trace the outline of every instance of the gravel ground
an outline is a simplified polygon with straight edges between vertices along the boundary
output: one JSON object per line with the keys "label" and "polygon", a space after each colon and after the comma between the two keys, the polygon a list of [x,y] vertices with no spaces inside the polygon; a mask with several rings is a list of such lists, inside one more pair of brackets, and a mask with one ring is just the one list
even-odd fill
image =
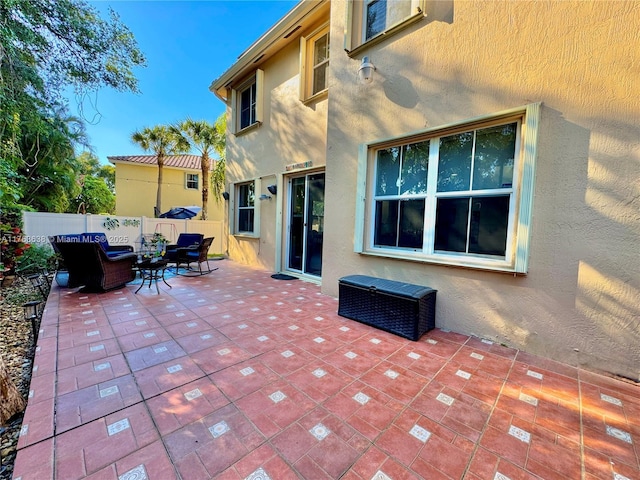
{"label": "gravel ground", "polygon": [[[25,399],[28,397],[34,348],[31,325],[30,321],[25,321],[22,304],[31,300],[42,300],[41,295],[33,287],[27,279],[17,278],[13,285],[0,288],[0,354],[7,369],[14,383]],[[13,416],[6,425],[0,426],[0,480],[11,480],[17,445],[23,417],[23,411]]]}

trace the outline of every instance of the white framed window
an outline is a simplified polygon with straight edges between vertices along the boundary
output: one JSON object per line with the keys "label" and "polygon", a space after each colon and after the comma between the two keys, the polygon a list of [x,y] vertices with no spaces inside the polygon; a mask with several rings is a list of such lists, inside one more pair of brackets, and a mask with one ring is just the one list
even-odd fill
{"label": "white framed window", "polygon": [[426,0],[349,0],[347,7],[347,34],[345,38],[345,49],[352,55],[358,47],[371,42],[378,41],[392,33],[408,25],[424,16],[424,4]]}
{"label": "white framed window", "polygon": [[255,233],[255,181],[236,184],[234,189],[235,191],[235,229],[234,233],[239,234],[247,234],[251,235]]}
{"label": "white framed window", "polygon": [[307,37],[301,37],[301,75],[300,96],[303,101],[313,98],[327,91],[328,85],[328,75],[330,51],[330,44],[329,25],[327,23]]}
{"label": "white framed window", "polygon": [[397,138],[363,146],[359,158],[359,201],[356,216],[356,251],[369,254],[477,268],[526,273],[528,266],[528,255],[536,148],[540,105],[532,104],[521,108],[430,130],[403,138]]}
{"label": "white framed window", "polygon": [[198,190],[199,188],[199,174],[187,173],[185,175],[185,188],[188,189],[193,189]]}
{"label": "white framed window", "polygon": [[232,89],[232,123],[233,133],[237,134],[253,127],[258,126],[262,123],[262,115],[263,93],[264,73],[261,69],[257,71],[248,79],[243,82],[236,88]]}

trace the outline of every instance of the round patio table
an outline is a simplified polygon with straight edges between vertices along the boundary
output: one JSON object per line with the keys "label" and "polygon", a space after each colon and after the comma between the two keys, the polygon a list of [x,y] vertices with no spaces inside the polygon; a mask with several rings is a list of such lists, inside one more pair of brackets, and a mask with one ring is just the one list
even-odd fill
{"label": "round patio table", "polygon": [[173,288],[166,281],[164,274],[169,262],[168,260],[160,259],[145,259],[136,263],[137,267],[142,279],[142,283],[135,292],[137,294],[140,289],[148,282],[148,286],[150,289],[152,284],[155,284],[157,293],[159,294],[158,280],[162,280],[169,288]]}

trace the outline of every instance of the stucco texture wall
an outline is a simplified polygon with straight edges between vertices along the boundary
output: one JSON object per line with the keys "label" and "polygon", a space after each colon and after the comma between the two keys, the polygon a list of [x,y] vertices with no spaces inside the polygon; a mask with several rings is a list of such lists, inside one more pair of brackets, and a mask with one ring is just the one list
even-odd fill
{"label": "stucco texture wall", "polygon": [[[349,274],[366,274],[426,285],[437,289],[437,326],[489,339],[564,362],[640,379],[640,40],[640,2],[502,1],[480,2],[444,1],[430,2],[426,18],[351,59],[337,48],[332,50],[327,151],[326,213],[323,292],[337,297],[339,277]],[[363,256],[353,252],[355,194],[358,144],[394,136],[525,105],[542,101],[528,275],[521,276]],[[346,7],[344,1],[333,0],[331,32],[333,45],[342,45]],[[372,85],[358,85],[355,74],[363,55],[368,55],[377,68]]]}
{"label": "stucco texture wall", "polygon": [[[156,202],[158,170],[156,166],[117,163],[116,168],[116,214],[124,216],[141,216],[154,217],[154,207]],[[201,190],[185,189],[185,170],[163,167],[162,212],[166,211],[175,206],[202,206],[202,197]],[[208,220],[217,221],[224,221],[225,206],[223,202],[217,203],[213,197],[210,189],[208,207]],[[201,171],[193,170],[188,172],[199,174],[199,180],[202,181]]]}
{"label": "stucco texture wall", "polygon": [[[325,164],[327,113],[327,101],[325,97],[309,104],[302,103],[299,99],[300,46],[297,40],[259,67],[264,71],[264,120],[261,126],[241,134],[227,136],[227,183],[232,183],[260,179],[260,189],[256,191],[256,198],[267,191],[266,186],[272,184],[283,178],[285,166],[310,161],[314,167],[321,167]],[[244,264],[257,265],[270,270],[277,270],[275,249],[278,224],[277,217],[286,211],[286,184],[271,201],[256,201],[256,215],[259,219],[260,238],[229,235],[229,257]],[[315,29],[316,25],[299,34],[304,34]],[[228,105],[227,118],[231,118],[230,105]],[[229,213],[233,216],[233,204]]]}

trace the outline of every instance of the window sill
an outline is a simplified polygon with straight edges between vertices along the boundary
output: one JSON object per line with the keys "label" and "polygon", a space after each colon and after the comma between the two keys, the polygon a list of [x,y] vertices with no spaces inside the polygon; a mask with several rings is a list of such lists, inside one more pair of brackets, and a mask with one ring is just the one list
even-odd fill
{"label": "window sill", "polygon": [[526,275],[526,273],[516,271],[514,265],[506,261],[492,260],[484,260],[480,258],[475,258],[451,255],[452,256],[436,255],[429,256],[422,254],[412,254],[411,252],[397,251],[392,252],[388,251],[378,251],[369,250],[358,253],[364,256],[368,256],[380,258],[385,258],[393,260],[410,261],[420,263],[472,269],[477,270],[489,271],[513,274]]}
{"label": "window sill", "polygon": [[328,97],[328,89],[325,89],[305,99],[302,99],[302,103],[306,105],[309,105],[315,103]]}
{"label": "window sill", "polygon": [[258,128],[262,125],[262,124],[263,123],[258,121],[234,133],[235,137],[241,136],[249,132]]}
{"label": "window sill", "polygon": [[427,17],[424,12],[420,11],[380,33],[350,50],[346,50],[347,55],[352,58],[371,47],[385,40],[389,37]]}
{"label": "window sill", "polygon": [[258,240],[260,237],[256,235],[246,232],[248,233],[237,233],[231,234],[236,238],[250,240]]}

